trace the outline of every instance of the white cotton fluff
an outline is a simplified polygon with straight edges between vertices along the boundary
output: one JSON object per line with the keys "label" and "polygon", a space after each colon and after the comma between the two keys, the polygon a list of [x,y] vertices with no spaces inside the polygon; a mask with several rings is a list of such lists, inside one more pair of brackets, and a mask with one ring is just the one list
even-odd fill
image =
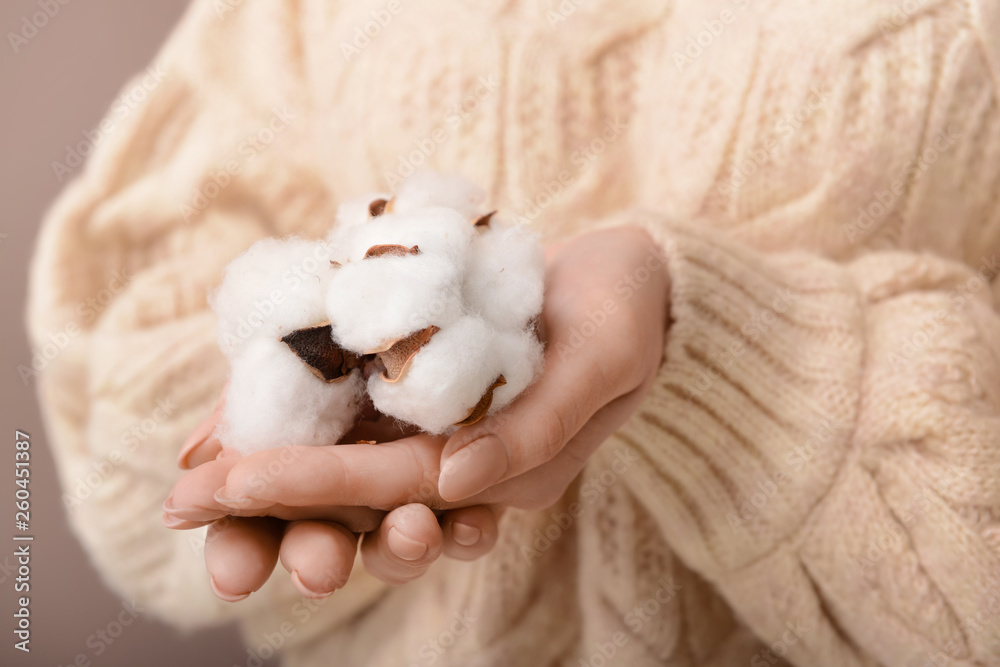
{"label": "white cotton fluff", "polygon": [[232,372],[226,404],[218,433],[223,444],[245,454],[282,445],[319,445],[336,443],[354,423],[364,383],[359,370],[343,381],[328,384],[316,376],[281,339],[292,332],[322,324],[326,319],[325,298],[332,273],[328,249],[324,243],[293,238],[284,240],[266,239],[258,242],[228,265],[222,283],[210,302],[216,313],[219,345],[230,361]]}
{"label": "white cotton fluff", "polygon": [[456,175],[430,171],[420,171],[409,177],[401,183],[393,198],[393,211],[399,213],[408,213],[430,207],[445,207],[453,209],[469,221],[477,216],[486,197],[484,190],[468,180]]}
{"label": "white cotton fluff", "polygon": [[498,387],[494,390],[490,413],[494,413],[504,408],[534,382],[542,368],[544,348],[532,330],[498,332],[495,341],[495,353],[501,360],[499,368],[506,381],[505,385]]}
{"label": "white cotton fluff", "polygon": [[353,261],[360,261],[371,247],[379,245],[401,245],[407,248],[417,246],[420,254],[442,256],[460,268],[464,268],[469,245],[475,236],[475,228],[468,220],[450,208],[432,207],[404,214],[400,213],[388,213],[372,219],[365,225],[353,228],[350,233],[341,237],[348,257]]}
{"label": "white cotton fluff", "polygon": [[232,373],[221,422],[217,434],[223,446],[234,448],[245,455],[271,448],[288,445],[328,445],[337,443],[352,427],[358,413],[358,404],[364,388],[364,382],[360,372],[356,369],[343,381],[328,384],[315,376],[288,346],[278,340],[264,337],[248,341],[242,354],[231,360]]}
{"label": "white cotton fluff", "polygon": [[471,244],[468,260],[468,269],[463,289],[467,307],[474,312],[478,312],[496,327],[522,330],[541,311],[544,285],[544,253],[536,235],[524,226],[505,224],[494,216],[488,228],[478,234]]}
{"label": "white cotton fluff", "polygon": [[[223,444],[246,453],[283,445],[317,445],[337,443],[355,422],[365,389],[378,411],[432,433],[451,432],[491,395],[489,414],[504,408],[534,381],[542,365],[543,348],[532,326],[542,307],[545,259],[537,237],[525,228],[505,224],[495,216],[477,227],[485,192],[461,178],[425,172],[405,180],[393,196],[378,194],[345,202],[337,213],[337,225],[323,243],[297,239],[260,241],[231,263],[212,302],[219,320],[219,343],[232,365],[230,388],[219,431]],[[353,365],[368,364],[369,378],[357,367],[342,380],[327,383],[281,337],[330,322],[330,357],[323,360],[323,343],[307,334],[290,340],[303,356],[332,374]],[[369,205],[376,199],[391,199],[392,205],[373,216]],[[399,373],[395,382],[384,379],[381,373]],[[346,363],[340,353],[362,357]],[[501,374],[507,384],[493,387]]]}
{"label": "white cotton fluff", "polygon": [[239,354],[247,340],[261,337],[273,340],[299,329],[315,325],[327,319],[324,301],[332,274],[328,249],[325,243],[294,238],[282,240],[268,238],[257,242],[227,266],[222,283],[211,299],[211,304],[217,316],[217,332],[220,348],[230,359]]}
{"label": "white cotton fluff", "polygon": [[382,412],[418,426],[428,433],[442,433],[466,417],[500,373],[503,360],[497,356],[495,344],[496,333],[481,317],[467,316],[435,334],[431,339],[414,357],[408,368],[397,382],[389,382],[374,374],[368,381],[368,391],[374,405]]}
{"label": "white cotton fluff", "polygon": [[451,326],[440,331],[415,355],[408,369],[397,382],[389,382],[376,374],[368,379],[368,392],[375,406],[382,412],[418,426],[426,432],[437,434],[453,430],[453,426],[467,417],[482,396],[499,376],[503,375],[506,383],[494,390],[489,413],[493,413],[505,407],[533,382],[541,366],[542,346],[532,332],[498,332],[481,317],[465,316]]}
{"label": "white cotton fluff", "polygon": [[326,317],[331,323],[334,338],[341,346],[361,354],[382,351],[394,342],[430,325],[447,326],[463,314],[461,295],[462,272],[454,264],[441,257],[428,254],[402,257],[386,256],[351,262],[336,269],[330,282],[326,303]]}
{"label": "white cotton fluff", "polygon": [[327,241],[339,242],[345,235],[355,228],[370,222],[370,206],[373,201],[380,199],[388,200],[392,195],[381,193],[373,193],[367,196],[350,199],[339,204],[336,216],[336,224],[327,236]]}
{"label": "white cotton fluff", "polygon": [[[330,283],[326,305],[335,340],[346,348],[362,354],[383,350],[394,342],[430,325],[445,327],[464,313],[462,290],[468,249],[476,233],[471,224],[451,209],[433,207],[407,214],[386,214],[372,219],[366,225],[352,229],[337,239],[348,260],[335,270]],[[363,258],[371,248],[385,245],[418,249],[414,255]]]}

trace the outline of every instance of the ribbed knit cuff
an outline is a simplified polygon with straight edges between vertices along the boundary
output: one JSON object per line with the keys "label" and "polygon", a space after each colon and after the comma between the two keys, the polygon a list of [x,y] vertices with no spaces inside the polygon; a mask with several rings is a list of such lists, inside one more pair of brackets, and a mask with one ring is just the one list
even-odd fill
{"label": "ribbed knit cuff", "polygon": [[796,532],[830,488],[849,452],[848,440],[856,422],[863,358],[863,314],[856,289],[841,267],[811,255],[761,255],[707,229],[640,215],[617,221],[643,224],[663,247],[671,277],[671,321],[662,369],[650,394],[618,436],[637,451],[643,463],[630,481],[635,494],[655,511],[668,541],[687,563],[708,575],[730,571],[760,558]]}
{"label": "ribbed knit cuff", "polygon": [[996,610],[1000,605],[1000,580],[997,576],[997,450],[1000,319],[985,287],[997,272],[997,260],[985,257],[978,270],[926,254],[884,251],[837,265],[812,254],[760,254],[710,230],[632,214],[613,223],[642,223],[663,245],[672,279],[672,317],[663,365],[651,393],[617,436],[642,461],[629,471],[628,490],[647,512],[677,555],[718,589],[739,617],[766,643],[787,642],[788,632],[808,633],[808,640],[786,643],[787,658],[795,664],[910,666],[958,659],[993,665],[997,658]]}

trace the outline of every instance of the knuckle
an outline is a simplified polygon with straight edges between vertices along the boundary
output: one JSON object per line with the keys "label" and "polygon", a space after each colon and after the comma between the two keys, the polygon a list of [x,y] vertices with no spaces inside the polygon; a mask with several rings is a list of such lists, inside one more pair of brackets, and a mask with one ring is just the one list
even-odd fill
{"label": "knuckle", "polygon": [[[397,512],[402,512],[406,508],[410,508],[406,511],[412,511],[412,505],[416,504],[420,505],[437,502],[436,492],[439,473],[439,465],[434,461],[427,458],[424,453],[408,446],[405,450],[410,460],[411,472],[409,479],[413,480],[411,485],[403,491],[403,496],[388,506],[380,508]],[[403,507],[395,507],[400,501],[404,503]]]}
{"label": "knuckle", "polygon": [[603,395],[620,396],[644,384],[656,371],[662,358],[662,345],[652,339],[648,332],[638,324],[623,324],[623,332],[617,340],[626,342],[610,346],[594,361],[594,374],[600,381],[600,390]]}
{"label": "knuckle", "polygon": [[256,468],[249,459],[237,463],[229,472],[226,478],[226,486],[240,494],[247,495],[259,490],[263,483],[263,480]]}
{"label": "knuckle", "polygon": [[640,315],[632,309],[624,309],[615,325],[617,330],[614,337],[616,343],[605,350],[600,360],[603,373],[615,389],[631,388],[632,385],[638,384],[644,370],[642,362],[645,348],[646,329]]}
{"label": "knuckle", "polygon": [[566,443],[568,431],[566,419],[560,410],[547,405],[541,420],[541,428],[538,434],[538,453],[541,459],[539,463],[549,461],[556,457]]}
{"label": "knuckle", "polygon": [[314,462],[314,465],[322,466],[324,479],[327,480],[327,488],[336,489],[343,489],[347,488],[350,482],[350,478],[348,469],[341,455],[336,451],[337,447],[316,447],[317,453],[322,451],[322,458]]}

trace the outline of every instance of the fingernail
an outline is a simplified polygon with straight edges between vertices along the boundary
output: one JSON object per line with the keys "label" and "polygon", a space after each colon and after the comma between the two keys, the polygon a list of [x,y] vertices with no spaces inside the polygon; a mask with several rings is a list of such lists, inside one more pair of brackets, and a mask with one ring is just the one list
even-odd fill
{"label": "fingernail", "polygon": [[453,502],[465,499],[488,488],[503,477],[507,472],[508,462],[506,450],[501,440],[495,435],[489,434],[475,440],[452,454],[444,463],[439,478],[439,494],[444,500]]}
{"label": "fingernail", "polygon": [[176,529],[191,523],[190,521],[182,519],[164,511],[164,513],[161,518],[162,523],[166,528]]}
{"label": "fingernail", "polygon": [[302,594],[306,597],[314,599],[323,599],[332,595],[335,591],[322,592],[314,591],[303,582],[297,570],[292,570],[291,577],[293,582]]}
{"label": "fingernail", "polygon": [[403,535],[397,528],[391,527],[388,533],[387,541],[389,549],[397,556],[402,559],[408,561],[416,561],[425,555],[428,550],[428,545]]}
{"label": "fingernail", "polygon": [[173,506],[173,499],[171,495],[162,505],[164,513],[183,520],[203,522],[204,521],[211,521],[225,515],[225,512],[219,509],[214,509],[197,506],[190,506],[178,508]]}
{"label": "fingernail", "polygon": [[188,458],[193,451],[208,438],[214,429],[214,424],[203,422],[191,434],[184,443],[178,455],[177,462],[179,468],[186,470],[191,468]]}
{"label": "fingernail", "polygon": [[239,594],[239,595],[227,593],[220,590],[213,575],[210,579],[210,585],[216,596],[225,601],[230,602],[236,602],[249,597],[250,593]]}
{"label": "fingernail", "polygon": [[482,534],[480,529],[463,523],[454,523],[452,527],[454,541],[460,545],[465,546],[474,546],[480,539]]}
{"label": "fingernail", "polygon": [[216,491],[213,496],[216,502],[227,507],[245,510],[255,510],[264,509],[272,506],[274,502],[250,498],[245,496],[234,496],[228,495],[227,489],[223,488]]}

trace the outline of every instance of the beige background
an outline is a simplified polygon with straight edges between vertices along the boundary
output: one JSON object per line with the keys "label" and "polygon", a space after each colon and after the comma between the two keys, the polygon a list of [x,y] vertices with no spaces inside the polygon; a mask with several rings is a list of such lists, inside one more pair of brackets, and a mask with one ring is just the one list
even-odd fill
{"label": "beige background", "polygon": [[[0,441],[0,665],[69,665],[82,653],[92,665],[226,667],[245,664],[248,659],[233,626],[185,637],[152,619],[140,618],[98,656],[94,654],[103,642],[87,647],[88,637],[112,622],[122,609],[120,600],[104,586],[69,529],[61,503],[56,474],[35,400],[33,381],[26,387],[16,371],[18,364],[31,365],[24,324],[27,267],[44,211],[69,179],[60,184],[50,164],[64,160],[67,148],[84,139],[82,132],[94,128],[128,77],[144,69],[186,7],[186,0],[131,2],[127,0],[72,0],[61,6],[54,0],[40,0],[58,6],[58,12],[15,54],[7,34],[21,32],[23,19],[41,11],[38,0],[5,0],[0,5],[0,96],[0,170],[0,200],[4,204],[0,235],[0,293],[2,297],[2,427]],[[32,526],[35,539],[31,573],[32,651],[29,656],[13,648],[14,575],[8,570],[13,564],[13,453],[15,428],[30,433],[32,444]]]}

